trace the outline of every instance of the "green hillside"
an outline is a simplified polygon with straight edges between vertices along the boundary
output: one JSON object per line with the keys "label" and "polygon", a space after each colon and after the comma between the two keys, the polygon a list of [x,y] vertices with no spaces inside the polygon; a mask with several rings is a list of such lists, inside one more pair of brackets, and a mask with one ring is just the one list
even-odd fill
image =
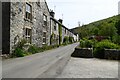
{"label": "green hillside", "polygon": [[84,25],[80,27],[77,27],[73,29],[71,29],[74,33],[78,33],[80,38],[88,37],[91,36],[95,35],[96,36],[107,36],[112,37],[119,34],[120,36],[120,15],[115,15],[117,16],[109,17],[109,18],[94,22],[90,23],[91,24]]}

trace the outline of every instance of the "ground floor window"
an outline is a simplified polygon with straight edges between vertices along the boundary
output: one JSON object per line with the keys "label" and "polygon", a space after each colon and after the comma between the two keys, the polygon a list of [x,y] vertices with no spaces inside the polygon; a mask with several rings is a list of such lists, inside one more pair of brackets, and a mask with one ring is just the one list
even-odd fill
{"label": "ground floor window", "polygon": [[27,41],[27,43],[31,43],[31,29],[27,28],[25,30],[25,37]]}
{"label": "ground floor window", "polygon": [[43,32],[43,44],[46,44],[46,32]]}

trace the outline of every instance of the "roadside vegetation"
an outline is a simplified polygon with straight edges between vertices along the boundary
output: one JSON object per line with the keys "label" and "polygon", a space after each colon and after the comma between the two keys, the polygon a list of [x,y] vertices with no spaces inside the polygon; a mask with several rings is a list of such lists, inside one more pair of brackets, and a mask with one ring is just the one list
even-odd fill
{"label": "roadside vegetation", "polygon": [[115,16],[105,19],[98,21],[85,25],[83,25],[79,27],[73,29],[71,30],[75,33],[78,33],[79,34],[79,38],[81,38],[81,39],[86,37],[99,36],[110,36],[108,37],[112,39],[112,37],[117,36],[115,35],[120,36],[120,15],[116,15],[118,16]]}
{"label": "roadside vegetation", "polygon": [[19,57],[24,57],[25,56],[34,54],[46,51],[47,50],[49,50],[57,48],[61,46],[66,46],[66,45],[74,43],[74,38],[73,37],[69,37],[65,36],[64,39],[63,44],[59,45],[58,44],[52,45],[47,46],[49,45],[43,45],[42,47],[38,47],[34,45],[28,44],[27,45],[27,41],[24,39],[20,41],[15,45],[15,50],[14,48],[13,52],[11,56],[12,58]]}
{"label": "roadside vegetation", "polygon": [[[112,41],[108,39],[104,39],[100,41],[95,39],[90,39],[90,40],[86,38],[83,39],[81,39],[80,42],[79,48],[87,48],[85,49],[89,48],[93,49],[92,50],[93,57],[98,58],[102,58],[102,60],[105,56],[105,49],[118,50],[120,50],[120,46],[118,42],[117,44]],[[120,53],[119,52],[118,57],[120,57]],[[113,55],[110,55],[111,58]],[[115,53],[115,55],[116,55],[116,54]]]}
{"label": "roadside vegetation", "polygon": [[105,50],[106,49],[113,49],[120,50],[120,15],[116,15],[118,16],[114,16],[106,19],[91,23],[87,25],[84,25],[80,27],[73,29],[74,33],[78,33],[81,40],[80,41],[80,46],[78,47],[83,48],[91,48],[93,49],[93,53],[94,57],[101,58],[103,58]]}

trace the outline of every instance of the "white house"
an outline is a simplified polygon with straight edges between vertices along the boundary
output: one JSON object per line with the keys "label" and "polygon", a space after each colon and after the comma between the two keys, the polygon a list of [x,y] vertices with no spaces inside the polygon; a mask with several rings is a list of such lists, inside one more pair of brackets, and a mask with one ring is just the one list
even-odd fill
{"label": "white house", "polygon": [[118,14],[120,14],[120,0],[118,3]]}

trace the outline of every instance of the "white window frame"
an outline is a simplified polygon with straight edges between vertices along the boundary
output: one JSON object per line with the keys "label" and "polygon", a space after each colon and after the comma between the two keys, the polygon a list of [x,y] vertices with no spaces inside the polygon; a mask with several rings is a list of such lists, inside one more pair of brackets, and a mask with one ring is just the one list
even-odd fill
{"label": "white window frame", "polygon": [[[44,40],[45,38],[45,43],[44,41],[43,39],[43,45],[44,44],[46,44],[46,39],[47,41],[46,33],[48,32],[44,31],[43,34],[43,38]],[[45,37],[44,35],[45,32]]]}

